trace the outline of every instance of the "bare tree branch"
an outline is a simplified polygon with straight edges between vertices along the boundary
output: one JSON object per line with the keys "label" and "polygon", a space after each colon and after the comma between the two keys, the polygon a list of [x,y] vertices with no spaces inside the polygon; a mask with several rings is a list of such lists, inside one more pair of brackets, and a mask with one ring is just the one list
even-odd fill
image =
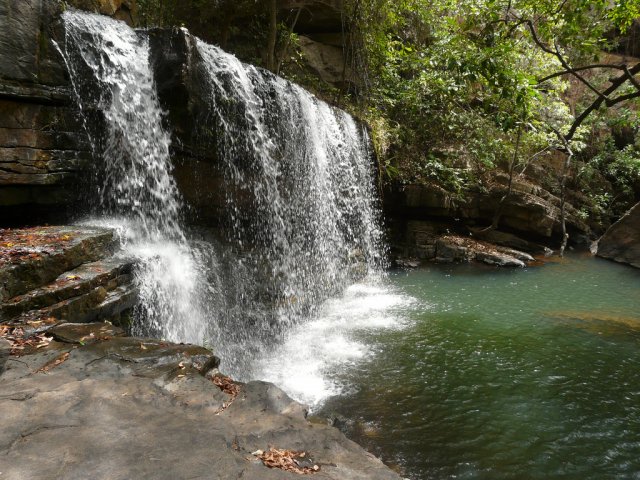
{"label": "bare tree branch", "polygon": [[609,107],[621,102],[640,96],[640,90],[631,94],[624,95],[612,100],[607,98],[619,88],[629,79],[629,76],[634,76],[640,72],[640,62],[628,69],[621,75],[613,79],[610,86],[603,91],[603,96],[597,98],[575,119],[566,136],[564,137],[569,141],[571,141],[577,130],[584,121],[591,113],[599,108],[604,104]]}
{"label": "bare tree branch", "polygon": [[620,64],[621,65],[613,64],[592,64],[579,67],[572,67],[566,70],[559,71],[548,75],[538,80],[538,84],[541,84],[545,82],[554,78],[566,75],[572,74],[576,72],[594,69],[609,69],[624,70],[628,68],[626,65]]}

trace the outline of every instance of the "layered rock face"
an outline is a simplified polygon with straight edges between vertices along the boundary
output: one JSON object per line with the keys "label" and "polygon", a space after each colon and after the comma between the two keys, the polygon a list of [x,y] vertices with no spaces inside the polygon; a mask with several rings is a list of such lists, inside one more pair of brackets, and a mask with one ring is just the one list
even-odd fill
{"label": "layered rock face", "polygon": [[79,199],[80,172],[86,169],[91,157],[89,144],[83,132],[62,58],[56,48],[54,38],[60,38],[60,26],[54,22],[62,9],[58,2],[38,0],[1,0],[0,5],[0,215],[4,221],[28,222],[64,215],[67,207]]}
{"label": "layered rock face", "polygon": [[626,263],[635,267],[640,268],[640,203],[637,204],[605,233],[598,243],[597,255],[601,257],[613,260],[622,263]]}
{"label": "layered rock face", "polygon": [[133,260],[119,253],[119,245],[112,230],[98,227],[56,227],[49,226],[23,229],[0,229],[0,322],[19,326],[26,330],[39,328],[61,320],[69,322],[85,322],[101,319],[117,322],[136,304],[137,293],[132,280]]}
{"label": "layered rock face", "polygon": [[[389,217],[415,219],[435,219],[456,218],[468,224],[490,225],[501,198],[506,192],[506,188],[495,188],[488,192],[476,194],[462,200],[455,199],[447,192],[437,186],[419,185],[408,185],[388,191],[385,196],[385,209]],[[559,236],[560,200],[539,187],[529,185],[522,188],[515,188],[502,208],[500,227],[526,237],[533,238],[543,242],[548,242],[555,236]],[[568,204],[567,209],[567,224],[570,234],[579,239],[588,236],[591,229],[575,213],[575,209]]]}
{"label": "layered rock face", "polygon": [[[84,179],[91,172],[92,152],[75,99],[65,63],[58,49],[58,45],[63,46],[64,33],[59,18],[65,3],[53,0],[0,0],[0,214],[3,224],[66,221],[70,215],[78,214],[84,190],[88,188]],[[79,0],[67,3],[77,7],[100,12],[131,22],[135,13],[135,3],[131,0]]]}

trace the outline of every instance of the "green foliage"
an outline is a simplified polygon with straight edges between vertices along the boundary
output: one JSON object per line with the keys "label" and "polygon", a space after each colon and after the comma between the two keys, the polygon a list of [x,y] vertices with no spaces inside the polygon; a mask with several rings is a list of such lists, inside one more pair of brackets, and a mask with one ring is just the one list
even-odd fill
{"label": "green foliage", "polygon": [[[545,149],[563,147],[557,134],[568,132],[575,114],[594,100],[592,92],[578,89],[563,76],[554,77],[541,84],[538,80],[563,69],[560,59],[544,50],[558,50],[569,65],[580,65],[597,60],[601,53],[612,46],[610,31],[624,29],[638,16],[639,0],[608,1],[502,0],[349,0],[347,15],[352,21],[353,64],[361,75],[359,83],[368,102],[365,118],[372,124],[376,146],[387,177],[402,182],[435,182],[454,192],[483,187],[493,169],[524,171]],[[587,160],[596,153],[588,148],[602,130],[614,127],[613,116],[628,129],[630,120],[638,117],[636,108],[619,111],[609,119],[604,111],[597,111],[578,130],[572,141],[572,150]],[[628,192],[634,188],[635,150],[611,147],[588,164],[607,178],[621,175],[620,187]],[[612,72],[608,71],[592,80],[598,88],[606,85]],[[603,193],[597,189],[590,193],[603,202]]]}

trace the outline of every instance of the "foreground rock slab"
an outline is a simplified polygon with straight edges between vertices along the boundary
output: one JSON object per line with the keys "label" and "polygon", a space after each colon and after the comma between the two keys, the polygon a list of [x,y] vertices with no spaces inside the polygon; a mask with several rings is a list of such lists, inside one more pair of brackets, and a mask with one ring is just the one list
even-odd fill
{"label": "foreground rock slab", "polygon": [[276,479],[299,478],[296,473],[267,467],[252,453],[272,447],[305,452],[306,461],[320,469],[310,476],[325,479],[397,479],[401,478],[333,427],[308,423],[303,407],[273,385],[263,382],[237,384],[217,373],[218,359],[209,351],[200,347],[122,336],[122,331],[106,323],[57,325],[51,328],[49,344],[18,357],[4,353],[0,357],[0,479],[132,479],[137,478],[170,479]]}

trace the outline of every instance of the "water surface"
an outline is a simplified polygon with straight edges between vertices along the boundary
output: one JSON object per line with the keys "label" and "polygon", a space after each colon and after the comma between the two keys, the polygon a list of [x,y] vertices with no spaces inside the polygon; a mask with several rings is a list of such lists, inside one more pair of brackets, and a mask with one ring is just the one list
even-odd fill
{"label": "water surface", "polygon": [[[504,270],[467,265],[435,266],[415,271],[390,274],[387,295],[400,300],[386,305],[381,314],[396,323],[393,329],[371,323],[340,330],[346,342],[341,350],[357,352],[350,362],[327,363],[323,372],[340,393],[322,401],[319,414],[336,417],[347,434],[412,479],[640,479],[640,271],[588,256],[575,256],[535,268]],[[355,351],[352,345],[359,345],[363,351]]]}

